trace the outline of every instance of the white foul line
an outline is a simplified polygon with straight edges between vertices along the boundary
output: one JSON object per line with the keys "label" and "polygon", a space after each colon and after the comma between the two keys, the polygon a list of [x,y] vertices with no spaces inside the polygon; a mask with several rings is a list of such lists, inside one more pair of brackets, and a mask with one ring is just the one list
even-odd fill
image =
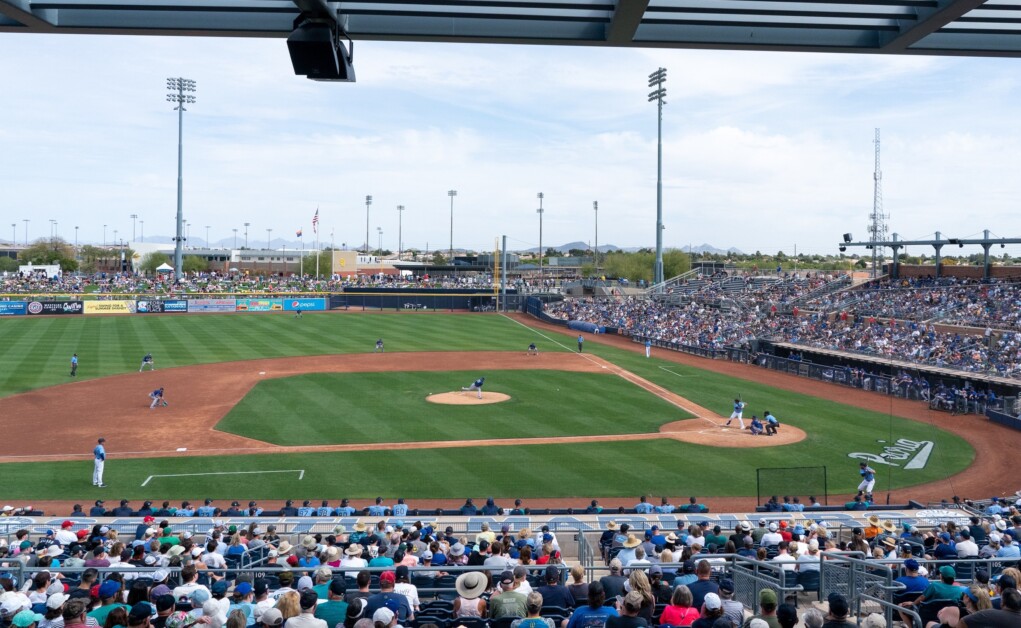
{"label": "white foul line", "polygon": [[182,474],[149,475],[140,487],[145,487],[153,478],[170,477],[192,477],[199,476],[222,475],[247,474],[285,473],[299,473],[298,479],[303,480],[305,469],[299,470],[277,470],[255,471],[241,471],[219,472],[192,473]]}
{"label": "white foul line", "polygon": [[683,375],[676,372],[667,367],[659,366],[660,369],[665,371],[678,377],[686,378],[691,377],[695,377],[698,375]]}

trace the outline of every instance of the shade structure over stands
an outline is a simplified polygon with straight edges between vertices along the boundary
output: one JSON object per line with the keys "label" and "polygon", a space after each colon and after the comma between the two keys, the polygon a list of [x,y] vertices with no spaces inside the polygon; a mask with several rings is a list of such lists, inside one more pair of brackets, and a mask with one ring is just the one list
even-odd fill
{"label": "shade structure over stands", "polygon": [[168,263],[164,263],[157,267],[157,272],[164,273],[168,273],[174,271],[173,267],[167,264]]}

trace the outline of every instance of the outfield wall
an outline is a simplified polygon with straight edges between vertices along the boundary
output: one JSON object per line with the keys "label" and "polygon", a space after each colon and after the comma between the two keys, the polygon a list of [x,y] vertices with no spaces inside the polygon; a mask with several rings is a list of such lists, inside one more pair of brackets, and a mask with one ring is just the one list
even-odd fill
{"label": "outfield wall", "polygon": [[[49,295],[0,295],[4,298],[17,298],[22,300],[0,301],[0,316],[51,315],[113,315],[165,313],[288,312],[307,312],[339,309],[453,311],[493,311],[498,303],[494,290],[464,289],[425,290],[419,289],[381,289],[367,288],[357,291],[333,293],[244,295],[206,294],[190,294],[185,297],[159,298],[141,294],[107,295]],[[508,290],[507,299],[517,305],[519,297],[514,290]]]}

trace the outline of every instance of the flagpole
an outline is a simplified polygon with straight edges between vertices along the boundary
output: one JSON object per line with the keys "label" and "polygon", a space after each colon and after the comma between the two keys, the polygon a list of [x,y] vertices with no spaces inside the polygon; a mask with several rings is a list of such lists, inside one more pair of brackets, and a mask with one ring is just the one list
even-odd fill
{"label": "flagpole", "polygon": [[299,277],[303,277],[303,257],[304,259],[303,250],[304,250],[303,245],[303,240],[300,230],[299,232],[299,239],[301,246],[300,260],[299,265],[300,263],[299,270]]}
{"label": "flagpole", "polygon": [[313,228],[315,237],[316,245],[316,279],[318,280],[320,276],[319,264],[320,252],[319,248],[318,227],[318,220],[319,208],[318,205],[313,219]]}

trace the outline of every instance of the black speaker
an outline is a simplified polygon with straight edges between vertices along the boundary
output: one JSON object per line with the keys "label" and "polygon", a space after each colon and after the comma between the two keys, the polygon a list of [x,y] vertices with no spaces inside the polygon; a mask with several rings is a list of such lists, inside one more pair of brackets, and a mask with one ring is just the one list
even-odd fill
{"label": "black speaker", "polygon": [[846,243],[850,243],[852,240],[852,234],[850,233],[844,233],[843,236],[843,241]]}
{"label": "black speaker", "polygon": [[297,27],[288,38],[287,43],[295,74],[307,76],[309,79],[329,81],[355,81],[354,71],[344,46],[338,41],[330,24],[319,22],[307,22]]}

